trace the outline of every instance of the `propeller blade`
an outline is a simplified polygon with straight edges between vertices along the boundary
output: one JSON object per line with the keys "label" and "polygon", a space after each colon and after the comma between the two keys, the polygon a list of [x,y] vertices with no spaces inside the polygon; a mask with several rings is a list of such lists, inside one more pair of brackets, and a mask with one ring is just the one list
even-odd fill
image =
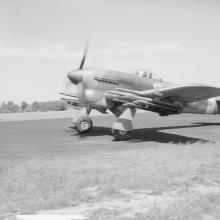
{"label": "propeller blade", "polygon": [[85,44],[83,56],[81,61],[79,69],[83,69],[87,54],[89,45],[87,40],[86,43],[87,44]]}
{"label": "propeller blade", "polygon": [[85,100],[85,87],[83,82],[79,82],[77,86],[78,86],[78,90],[79,98],[80,107],[84,107],[85,103],[84,104]]}

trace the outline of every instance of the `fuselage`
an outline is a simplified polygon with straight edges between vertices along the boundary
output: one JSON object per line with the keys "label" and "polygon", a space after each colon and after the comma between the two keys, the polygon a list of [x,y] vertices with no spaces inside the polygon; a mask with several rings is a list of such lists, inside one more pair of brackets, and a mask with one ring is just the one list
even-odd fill
{"label": "fuselage", "polygon": [[[83,69],[81,70],[72,70],[72,76],[73,82],[78,79],[82,80],[84,84],[85,94],[85,104],[91,104],[97,108],[112,108],[113,103],[107,101],[105,94],[108,91],[113,90],[117,88],[121,88],[126,89],[139,91],[156,89],[174,86],[175,85],[170,83],[162,80],[156,76],[155,78],[151,73],[149,74],[135,74],[109,70],[93,69]],[[182,109],[180,113],[186,113],[209,114],[220,114],[220,99],[214,97],[210,99],[192,103],[187,103]],[[70,79],[71,77],[71,71],[70,73]]]}

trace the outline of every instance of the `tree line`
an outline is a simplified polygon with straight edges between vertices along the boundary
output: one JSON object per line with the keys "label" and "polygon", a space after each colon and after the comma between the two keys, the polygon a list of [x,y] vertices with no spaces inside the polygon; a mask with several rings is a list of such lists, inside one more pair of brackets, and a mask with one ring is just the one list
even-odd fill
{"label": "tree line", "polygon": [[9,102],[2,102],[0,106],[0,113],[7,113],[26,112],[36,112],[41,111],[39,112],[54,111],[62,111],[66,110],[68,105],[66,102],[62,101],[52,101],[40,102],[36,101],[31,104],[26,103],[28,102],[23,101],[20,105],[15,103],[11,101],[7,101]]}

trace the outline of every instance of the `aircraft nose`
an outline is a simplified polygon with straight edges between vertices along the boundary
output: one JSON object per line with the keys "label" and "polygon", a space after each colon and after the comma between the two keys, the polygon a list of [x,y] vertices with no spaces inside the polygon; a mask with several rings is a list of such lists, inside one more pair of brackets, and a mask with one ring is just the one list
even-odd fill
{"label": "aircraft nose", "polygon": [[76,84],[83,80],[83,72],[81,71],[72,71],[68,73],[68,77],[72,83]]}

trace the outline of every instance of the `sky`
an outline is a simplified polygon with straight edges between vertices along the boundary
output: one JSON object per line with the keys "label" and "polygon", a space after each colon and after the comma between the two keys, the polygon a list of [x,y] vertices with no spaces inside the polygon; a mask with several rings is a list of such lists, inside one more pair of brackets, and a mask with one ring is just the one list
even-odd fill
{"label": "sky", "polygon": [[0,0],[0,101],[12,101],[17,102],[26,101],[30,103],[35,101],[58,100],[60,91],[64,88],[67,72],[79,66],[86,38],[90,36],[90,47],[85,66],[104,69],[116,70],[133,73],[138,69],[147,69],[160,75],[164,80],[179,84],[192,83],[201,83],[220,87],[220,1],[216,0],[79,0]]}

